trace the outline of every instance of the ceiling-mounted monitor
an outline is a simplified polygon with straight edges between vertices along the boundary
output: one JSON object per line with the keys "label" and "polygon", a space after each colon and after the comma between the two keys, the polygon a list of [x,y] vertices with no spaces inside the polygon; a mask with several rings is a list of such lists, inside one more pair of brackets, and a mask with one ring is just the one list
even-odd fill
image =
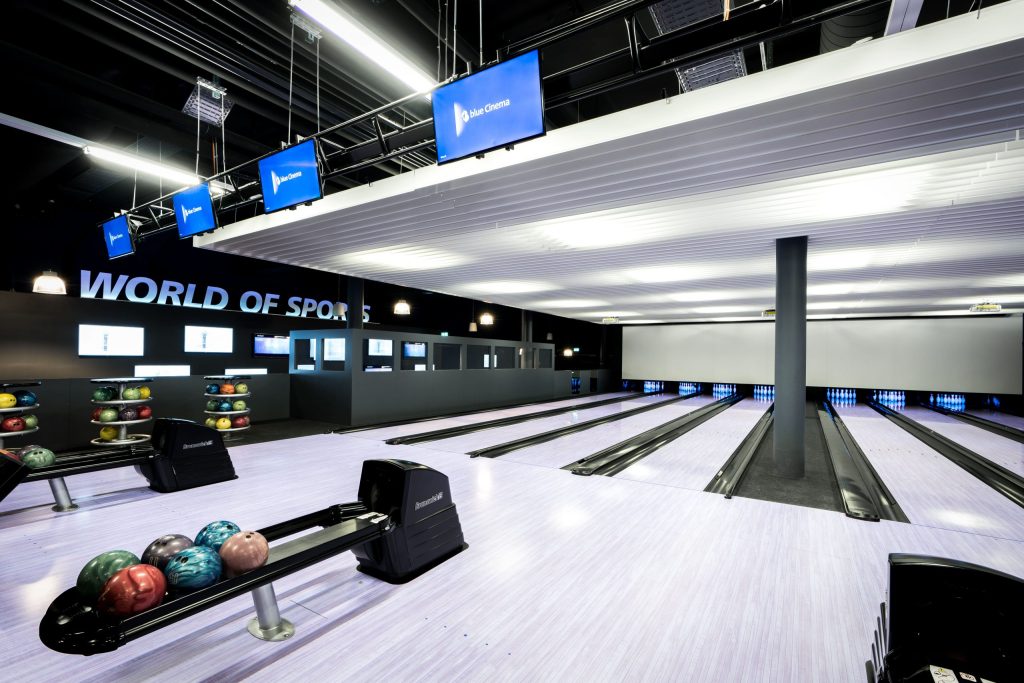
{"label": "ceiling-mounted monitor", "polygon": [[265,213],[270,213],[320,199],[322,195],[322,188],[316,143],[316,139],[309,139],[259,160],[258,165]]}
{"label": "ceiling-mounted monitor", "polygon": [[443,164],[544,135],[544,110],[539,51],[535,50],[473,74],[435,90],[432,95],[433,117],[438,164]]}
{"label": "ceiling-mounted monitor", "polygon": [[109,259],[112,259],[132,254],[135,250],[133,238],[129,223],[127,213],[101,224],[101,228]]}
{"label": "ceiling-mounted monitor", "polygon": [[179,237],[185,238],[213,230],[217,227],[215,214],[213,208],[209,185],[205,183],[181,191],[172,196]]}

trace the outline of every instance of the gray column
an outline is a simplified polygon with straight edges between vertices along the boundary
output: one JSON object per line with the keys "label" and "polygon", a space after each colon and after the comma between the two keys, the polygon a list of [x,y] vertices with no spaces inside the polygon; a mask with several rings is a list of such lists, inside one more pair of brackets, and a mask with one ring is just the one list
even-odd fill
{"label": "gray column", "polygon": [[775,394],[774,409],[774,462],[776,475],[795,479],[804,477],[805,456],[804,435],[806,388],[806,282],[807,236],[776,240]]}
{"label": "gray column", "polygon": [[533,326],[533,314],[531,311],[521,310],[521,341],[526,345],[532,344]]}
{"label": "gray column", "polygon": [[348,276],[348,282],[347,298],[346,302],[348,307],[346,328],[350,329],[363,329],[364,282],[362,278]]}

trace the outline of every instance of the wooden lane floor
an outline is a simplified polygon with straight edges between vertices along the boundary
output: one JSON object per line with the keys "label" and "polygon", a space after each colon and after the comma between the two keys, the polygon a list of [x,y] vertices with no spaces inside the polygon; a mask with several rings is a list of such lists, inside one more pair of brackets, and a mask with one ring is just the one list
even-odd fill
{"label": "wooden lane floor", "polygon": [[746,398],[619,473],[615,477],[702,491],[722,467],[769,407],[770,403]]}
{"label": "wooden lane floor", "polygon": [[901,412],[911,419],[1001,466],[1019,475],[1024,477],[1024,444],[947,415],[929,409],[917,407],[909,407]]}
{"label": "wooden lane floor", "polygon": [[[1024,577],[1024,543],[963,532],[886,522],[867,524],[830,512],[745,499],[726,500],[712,494],[607,477],[577,477],[564,471],[442,452],[415,446],[389,446],[350,436],[320,435],[280,443],[235,447],[238,481],[37,520],[0,531],[7,586],[0,596],[8,652],[5,673],[11,680],[137,681],[148,680],[224,681],[363,680],[542,680],[595,681],[700,679],[758,681],[814,680],[861,681],[878,604],[885,596],[887,553],[916,552],[968,560]],[[238,598],[129,644],[113,653],[86,658],[52,653],[36,640],[38,620],[51,598],[73,583],[82,564],[96,553],[115,547],[139,551],[161,533],[193,534],[210,520],[230,519],[252,529],[354,497],[363,458],[399,457],[429,464],[449,476],[470,549],[408,584],[394,587],[358,573],[350,553],[328,560],[275,584],[285,617],[297,624],[297,634],[286,643],[261,643],[244,630],[253,608],[248,597]]]}
{"label": "wooden lane floor", "polygon": [[838,412],[849,430],[912,524],[922,525],[1020,540],[1024,540],[1024,510],[883,416],[865,405],[837,406]]}
{"label": "wooden lane floor", "polygon": [[[523,416],[548,410],[576,405],[585,410],[588,404],[619,397],[626,399],[637,396],[636,392],[615,392],[574,397],[565,400],[523,405],[450,417],[430,418],[402,425],[387,426],[378,428],[352,432],[352,436],[383,441],[388,439],[432,430],[473,424],[506,417]],[[646,400],[645,398],[635,400]]]}
{"label": "wooden lane floor", "polygon": [[969,410],[969,414],[1024,431],[1024,417],[1021,417],[997,411],[985,410]]}

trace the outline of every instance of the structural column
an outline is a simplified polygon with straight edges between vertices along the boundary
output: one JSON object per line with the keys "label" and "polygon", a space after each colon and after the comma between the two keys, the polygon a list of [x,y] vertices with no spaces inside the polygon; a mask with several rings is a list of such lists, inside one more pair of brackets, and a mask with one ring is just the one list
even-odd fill
{"label": "structural column", "polygon": [[348,276],[347,302],[348,307],[346,328],[350,329],[363,329],[364,284],[363,279],[356,277]]}
{"label": "structural column", "polygon": [[804,433],[806,392],[806,290],[807,236],[776,240],[775,390],[774,413],[774,462],[776,475],[795,479],[804,477],[805,457]]}

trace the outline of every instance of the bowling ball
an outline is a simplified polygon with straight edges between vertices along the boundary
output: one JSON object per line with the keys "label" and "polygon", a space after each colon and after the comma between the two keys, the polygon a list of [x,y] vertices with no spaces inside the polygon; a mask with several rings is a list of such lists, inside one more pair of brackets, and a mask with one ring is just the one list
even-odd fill
{"label": "bowling ball", "polygon": [[235,394],[235,389],[234,385],[225,383],[220,386],[220,394]]}
{"label": "bowling ball", "polygon": [[141,563],[139,558],[129,551],[123,550],[114,550],[102,553],[91,559],[83,568],[79,574],[76,585],[81,596],[87,602],[93,602],[99,595],[108,579],[123,568]]}
{"label": "bowling ball", "polygon": [[237,400],[232,403],[231,407],[233,411],[241,411],[246,410],[247,406],[246,402],[242,400]]}
{"label": "bowling ball", "polygon": [[205,546],[211,548],[215,551],[219,551],[222,544],[231,536],[241,531],[238,525],[229,521],[219,520],[208,524],[195,536],[195,544],[198,546]]}
{"label": "bowling ball", "polygon": [[103,407],[97,407],[92,410],[91,416],[92,421],[98,421],[101,413],[104,409]]}
{"label": "bowling ball", "polygon": [[144,385],[139,387],[138,386],[139,396],[140,399],[147,399],[151,397],[151,389],[147,386]]}
{"label": "bowling ball", "polygon": [[13,393],[16,398],[17,406],[34,406],[37,402],[37,397],[33,392],[26,390],[18,390]]}
{"label": "bowling ball", "polygon": [[212,417],[208,417],[205,421],[205,426],[210,428],[214,428],[216,427],[217,419]]}
{"label": "bowling ball", "polygon": [[145,405],[143,405],[137,408],[138,419],[149,419],[152,415],[152,407]]}
{"label": "bowling ball", "polygon": [[138,412],[136,408],[132,407],[125,407],[120,410],[118,415],[120,421],[133,421],[138,419]]}
{"label": "bowling ball", "polygon": [[142,612],[160,604],[167,590],[167,580],[159,568],[148,564],[138,564],[121,569],[108,579],[102,589],[96,606],[100,612],[110,615],[123,617]]}
{"label": "bowling ball", "polygon": [[7,393],[0,393],[0,408],[11,408],[17,406],[17,398],[13,394]]}
{"label": "bowling ball", "polygon": [[220,412],[227,412],[231,411],[232,405],[233,404],[229,401],[224,400],[219,402],[216,410]]}
{"label": "bowling ball", "polygon": [[250,424],[250,418],[247,414],[246,416],[241,416],[244,421],[245,426],[249,426]]}
{"label": "bowling ball", "polygon": [[100,422],[113,422],[118,420],[118,411],[113,408],[105,408],[100,412],[99,419]]}
{"label": "bowling ball", "polygon": [[234,387],[236,393],[240,394],[244,394],[248,393],[248,388],[247,384],[243,383],[236,383]]}
{"label": "bowling ball", "polygon": [[25,428],[25,422],[23,418],[14,416],[16,417],[10,417],[3,419],[0,423],[0,431],[13,432],[23,431]]}
{"label": "bowling ball", "polygon": [[229,577],[237,576],[262,566],[266,564],[269,554],[269,545],[264,536],[254,531],[241,531],[231,536],[224,542],[219,551],[224,567],[225,575]]}
{"label": "bowling ball", "polygon": [[206,410],[211,411],[217,411],[220,405],[220,401],[216,399],[210,399],[206,404]]}
{"label": "bowling ball", "polygon": [[142,563],[154,566],[162,570],[175,554],[194,545],[193,541],[186,536],[179,534],[167,534],[156,539],[147,547],[141,557]]}
{"label": "bowling ball", "polygon": [[34,445],[27,446],[21,450],[20,456],[23,463],[31,469],[50,466],[56,462],[56,455],[50,450],[40,446]]}
{"label": "bowling ball", "polygon": [[99,387],[93,393],[93,400],[98,401],[109,401],[117,398],[117,391],[112,387]]}
{"label": "bowling ball", "polygon": [[203,588],[218,582],[222,569],[222,563],[217,551],[209,547],[197,545],[182,550],[174,555],[165,566],[164,573],[169,587],[173,589],[186,590],[194,590]]}
{"label": "bowling ball", "polygon": [[215,428],[219,430],[226,430],[231,428],[231,422],[230,418],[226,417],[222,417],[216,420]]}
{"label": "bowling ball", "polygon": [[215,394],[219,393],[220,387],[218,384],[208,384],[206,388],[206,392],[204,393],[211,394]]}
{"label": "bowling ball", "polygon": [[0,460],[5,457],[17,463],[21,463],[20,458],[17,454],[12,451],[0,449]]}
{"label": "bowling ball", "polygon": [[26,429],[34,429],[38,427],[38,417],[35,415],[25,415],[21,417],[25,423]]}
{"label": "bowling ball", "polygon": [[117,427],[110,426],[102,427],[99,433],[100,438],[105,441],[111,441],[117,439],[119,432]]}
{"label": "bowling ball", "polygon": [[232,428],[242,428],[246,426],[246,421],[244,416],[237,416],[232,419],[231,424]]}
{"label": "bowling ball", "polygon": [[141,396],[138,388],[129,387],[124,389],[122,393],[122,398],[125,400],[139,400]]}

